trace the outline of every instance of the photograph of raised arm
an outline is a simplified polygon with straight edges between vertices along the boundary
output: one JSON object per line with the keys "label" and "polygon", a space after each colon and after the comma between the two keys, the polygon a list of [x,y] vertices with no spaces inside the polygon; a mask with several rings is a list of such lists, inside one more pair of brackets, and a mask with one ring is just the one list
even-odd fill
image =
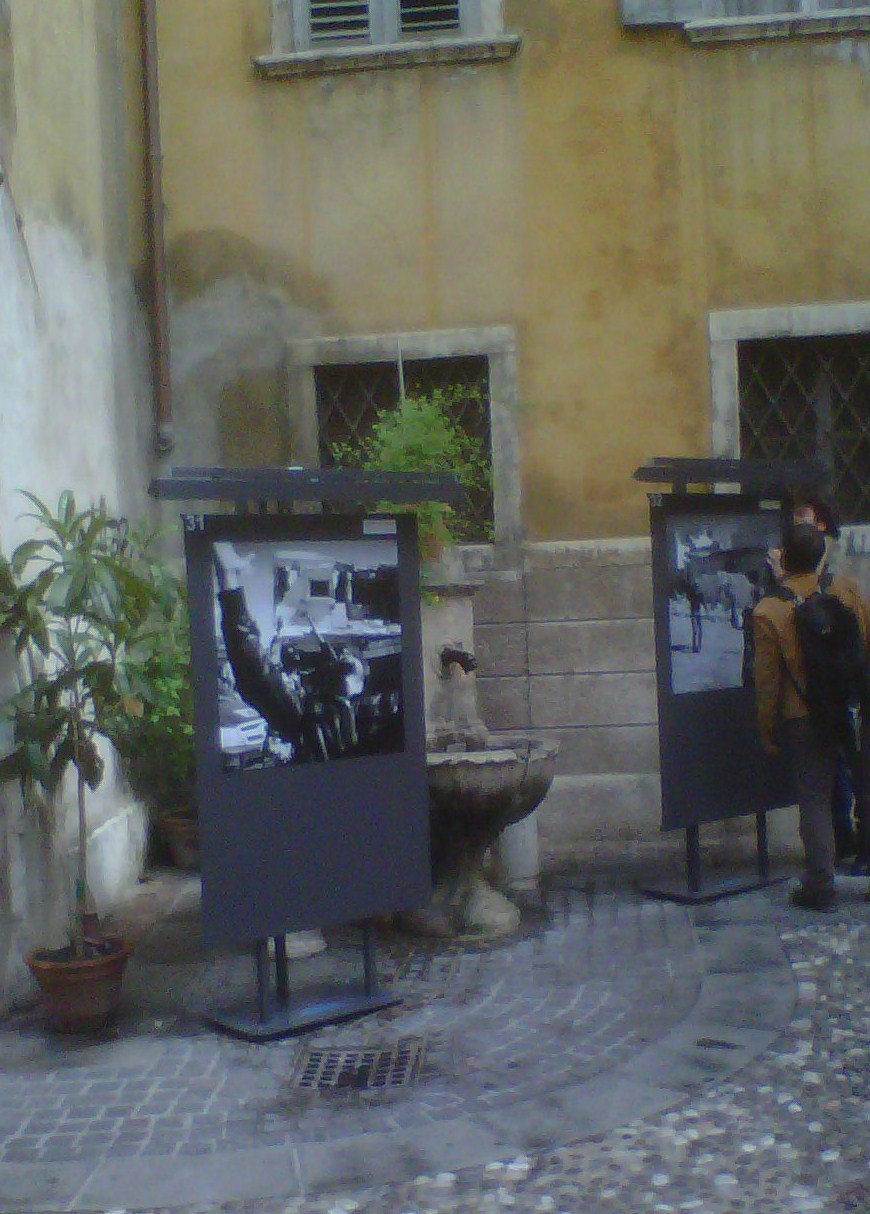
{"label": "photograph of raised arm", "polygon": [[212,548],[215,594],[215,638],[218,657],[218,691],[221,750],[226,771],[400,751],[403,746],[401,636],[399,617],[395,542],[386,538],[355,541],[300,542],[295,544],[214,542]]}

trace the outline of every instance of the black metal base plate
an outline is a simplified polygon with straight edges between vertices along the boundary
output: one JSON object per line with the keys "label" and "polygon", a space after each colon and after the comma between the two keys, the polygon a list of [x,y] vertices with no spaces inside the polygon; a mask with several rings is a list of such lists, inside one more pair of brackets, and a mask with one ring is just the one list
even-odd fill
{"label": "black metal base plate", "polygon": [[253,1042],[272,1041],[302,1033],[318,1027],[350,1020],[401,1004],[402,999],[387,995],[344,994],[308,999],[303,998],[288,1004],[278,1004],[272,999],[268,1005],[265,1018],[261,1018],[257,1007],[247,1003],[202,1014],[206,1023],[238,1039]]}
{"label": "black metal base plate", "polygon": [[685,882],[681,883],[677,880],[664,882],[660,885],[639,885],[639,892],[654,899],[673,902],[685,905],[701,905],[769,887],[789,879],[789,875],[778,875],[765,878],[758,876],[726,879],[712,882],[695,891],[688,889]]}

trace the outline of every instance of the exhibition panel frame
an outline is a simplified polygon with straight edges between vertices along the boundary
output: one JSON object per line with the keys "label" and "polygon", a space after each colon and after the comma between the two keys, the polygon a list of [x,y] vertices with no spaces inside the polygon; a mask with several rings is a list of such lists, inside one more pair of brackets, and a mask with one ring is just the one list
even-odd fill
{"label": "exhibition panel frame", "polygon": [[[187,564],[202,883],[202,926],[205,943],[218,947],[251,946],[255,966],[256,998],[201,1012],[210,1025],[247,1041],[268,1041],[374,1012],[401,1002],[392,992],[378,991],[373,925],[377,918],[424,906],[432,896],[420,609],[420,562],[415,514],[379,514],[375,503],[459,502],[464,496],[457,477],[444,473],[374,473],[345,469],[183,467],[151,482],[152,495],[187,504],[182,519]],[[356,924],[362,935],[362,982],[291,993],[286,934],[333,924]],[[210,503],[234,513],[196,513]]]}
{"label": "exhibition panel frame", "polygon": [[207,944],[247,943],[292,931],[370,918],[420,906],[431,896],[419,605],[419,565],[414,518],[283,514],[185,515],[201,844],[203,933]]}
{"label": "exhibition panel frame", "polygon": [[781,501],[752,494],[651,494],[650,513],[663,830],[674,830],[767,811],[794,803],[786,765],[762,751],[757,729],[753,680],[752,609],[775,585],[767,553],[781,544],[783,506]]}

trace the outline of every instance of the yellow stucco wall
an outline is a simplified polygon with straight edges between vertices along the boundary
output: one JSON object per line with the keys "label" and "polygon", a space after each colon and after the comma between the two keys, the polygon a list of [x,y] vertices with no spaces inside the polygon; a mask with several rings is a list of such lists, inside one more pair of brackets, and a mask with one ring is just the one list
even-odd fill
{"label": "yellow stucco wall", "polygon": [[282,82],[256,80],[249,59],[269,48],[269,0],[208,0],[208,20],[187,0],[158,0],[168,234],[175,289],[182,298],[239,275],[283,289],[322,335],[514,324],[519,342],[524,511],[527,533],[543,538],[636,534],[646,529],[645,490],[631,481],[633,468],[650,456],[710,453],[710,415],[707,319],[709,309],[870,298],[870,38],[692,47],[676,32],[625,33],[615,0],[508,0],[505,25],[524,36],[521,55],[507,64],[401,70]]}
{"label": "yellow stucco wall", "polygon": [[110,6],[98,0],[63,0],[57,3],[35,4],[30,0],[6,0],[8,39],[3,49],[6,87],[0,95],[0,121],[5,159],[20,210],[39,220],[59,223],[73,234],[88,254],[113,260],[142,254],[141,188],[141,96],[136,5]]}

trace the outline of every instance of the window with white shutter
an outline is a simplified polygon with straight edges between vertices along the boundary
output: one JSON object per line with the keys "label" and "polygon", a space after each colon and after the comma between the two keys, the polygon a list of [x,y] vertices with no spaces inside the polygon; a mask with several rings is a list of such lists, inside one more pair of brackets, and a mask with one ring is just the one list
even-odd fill
{"label": "window with white shutter", "polygon": [[311,44],[358,39],[368,40],[370,31],[368,0],[310,0],[310,13],[309,18],[310,38]]}
{"label": "window with white shutter", "polygon": [[502,31],[501,21],[494,29],[492,18],[483,21],[483,0],[273,0],[273,26],[282,32],[274,40],[280,49],[311,49],[324,50],[345,45],[395,46],[410,41],[425,41],[440,37],[448,38],[473,37]]}
{"label": "window with white shutter", "polygon": [[459,0],[400,0],[400,23],[401,33],[405,35],[420,35],[455,32],[461,30],[461,17]]}
{"label": "window with white shutter", "polygon": [[272,17],[271,50],[252,59],[256,73],[263,79],[286,79],[358,71],[450,64],[504,63],[517,54],[521,45],[521,35],[505,30],[502,0],[271,0]]}

